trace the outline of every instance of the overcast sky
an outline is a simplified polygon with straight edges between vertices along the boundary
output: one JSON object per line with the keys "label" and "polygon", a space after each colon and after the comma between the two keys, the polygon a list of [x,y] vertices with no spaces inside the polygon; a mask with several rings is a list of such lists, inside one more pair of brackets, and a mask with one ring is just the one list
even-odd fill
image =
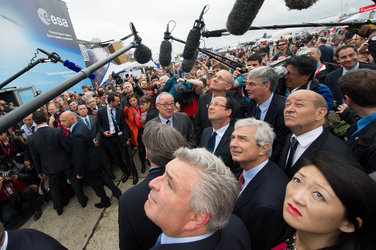
{"label": "overcast sky", "polygon": [[[224,29],[228,15],[235,1],[231,0],[189,0],[185,1],[177,0],[132,0],[64,0],[67,5],[77,38],[90,41],[94,38],[98,38],[102,41],[113,39],[117,40],[130,34],[129,22],[133,22],[144,44],[153,50],[153,58],[157,58],[160,46],[167,23],[171,20],[176,20],[176,28],[171,32],[173,36],[185,41],[189,31],[200,14],[205,5],[210,5],[208,12],[204,15],[205,29],[210,30]],[[320,0],[310,9],[299,11],[289,11],[283,0],[265,0],[252,25],[257,26],[288,24],[307,22],[317,19],[357,11],[362,7],[373,4],[372,0]],[[212,47],[216,48],[231,45],[235,45],[239,42],[249,41],[255,36],[255,31],[249,31],[242,36],[230,36],[218,38],[204,38],[205,47]],[[173,52],[181,53],[184,45],[173,41]],[[125,45],[132,41],[131,37],[125,41]]]}

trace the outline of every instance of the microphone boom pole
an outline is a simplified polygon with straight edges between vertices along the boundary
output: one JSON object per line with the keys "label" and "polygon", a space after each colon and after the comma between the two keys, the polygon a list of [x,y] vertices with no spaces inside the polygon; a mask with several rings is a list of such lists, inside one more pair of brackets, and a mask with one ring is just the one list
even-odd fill
{"label": "microphone boom pole", "polygon": [[94,64],[87,68],[82,69],[76,74],[60,83],[56,86],[36,97],[20,107],[12,111],[1,118],[0,119],[0,131],[6,130],[11,126],[19,121],[26,116],[42,106],[54,98],[70,88],[82,80],[90,76],[90,74],[97,70],[106,64],[119,56],[127,51],[131,49],[139,46],[137,42],[132,42],[132,43],[117,51],[110,55],[106,58]]}

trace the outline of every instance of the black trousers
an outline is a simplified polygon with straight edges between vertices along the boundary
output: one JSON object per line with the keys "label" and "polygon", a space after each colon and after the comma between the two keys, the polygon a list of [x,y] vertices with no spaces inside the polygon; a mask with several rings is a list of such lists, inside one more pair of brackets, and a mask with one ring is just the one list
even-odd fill
{"label": "black trousers", "polygon": [[67,196],[64,193],[64,189],[67,184],[66,180],[68,179],[74,192],[77,197],[78,200],[81,204],[84,200],[84,196],[81,185],[80,185],[75,177],[74,173],[73,168],[69,167],[69,168],[55,174],[50,174],[48,175],[50,182],[50,188],[51,196],[54,206],[55,209],[59,209],[63,207],[63,203],[67,201],[63,199]]}
{"label": "black trousers", "polygon": [[[107,202],[109,199],[104,189],[104,183],[105,173],[104,173],[102,168],[99,168],[87,174],[84,177],[88,183],[93,189],[98,197],[100,197],[102,203]],[[113,182],[111,183],[116,187]]]}
{"label": "black trousers", "polygon": [[[123,173],[129,173],[129,169],[132,173],[135,168],[135,166],[129,149],[124,146],[122,142],[122,138],[116,134],[110,137],[103,137],[101,141],[101,145],[103,145],[103,146],[110,155],[110,156],[114,162],[115,163],[119,165]],[[126,165],[124,165],[123,160],[125,161]]]}

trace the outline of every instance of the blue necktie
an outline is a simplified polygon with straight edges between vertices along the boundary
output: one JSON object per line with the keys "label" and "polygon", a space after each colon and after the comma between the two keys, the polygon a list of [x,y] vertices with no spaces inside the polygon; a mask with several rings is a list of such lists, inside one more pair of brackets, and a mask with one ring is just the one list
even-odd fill
{"label": "blue necktie", "polygon": [[259,105],[257,105],[256,112],[254,118],[258,120],[260,120],[261,114],[261,108],[260,110]]}
{"label": "blue necktie", "polygon": [[214,151],[215,145],[215,141],[217,133],[214,130],[213,133],[211,135],[210,139],[209,139],[207,147],[208,151],[209,151],[213,153]]}

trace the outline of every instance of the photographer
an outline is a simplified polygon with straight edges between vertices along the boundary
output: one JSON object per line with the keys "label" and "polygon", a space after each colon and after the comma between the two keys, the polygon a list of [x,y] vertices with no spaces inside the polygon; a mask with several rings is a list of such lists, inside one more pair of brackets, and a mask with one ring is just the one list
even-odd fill
{"label": "photographer", "polygon": [[28,185],[32,180],[31,176],[27,174],[23,174],[16,171],[0,171],[0,214],[1,220],[5,226],[9,224],[17,215],[22,214],[26,212],[30,209],[34,212],[34,220],[38,220],[42,214],[39,204],[37,200],[35,191]]}
{"label": "photographer", "polygon": [[17,138],[12,136],[8,136],[6,131],[1,131],[0,134],[0,169],[6,171],[19,169],[17,170],[23,171],[24,167],[24,158],[25,144]]}

